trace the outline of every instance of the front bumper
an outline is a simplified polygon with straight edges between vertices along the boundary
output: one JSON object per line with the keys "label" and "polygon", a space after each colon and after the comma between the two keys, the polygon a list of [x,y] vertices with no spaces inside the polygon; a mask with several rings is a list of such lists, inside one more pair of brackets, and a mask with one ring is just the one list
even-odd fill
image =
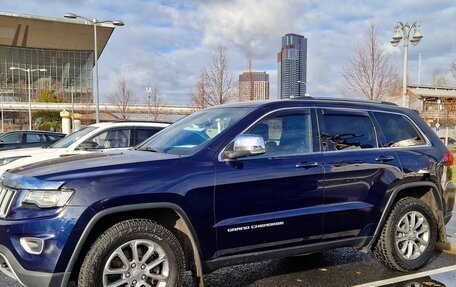
{"label": "front bumper", "polygon": [[6,275],[16,280],[20,283],[25,286],[35,286],[39,287],[44,286],[61,286],[66,273],[52,273],[33,271],[28,270],[24,269],[21,265],[12,254],[4,245],[0,245],[0,271]]}
{"label": "front bumper", "polygon": [[[83,220],[79,220],[85,209],[84,207],[76,206],[68,206],[59,213],[49,217],[34,218],[22,220],[0,219],[0,271],[20,282],[22,285],[29,286],[43,287],[50,286],[62,286],[69,277],[67,266],[72,255],[77,241],[85,225]],[[44,243],[42,252],[36,254],[28,252],[21,243],[20,239],[25,237],[42,238]]]}

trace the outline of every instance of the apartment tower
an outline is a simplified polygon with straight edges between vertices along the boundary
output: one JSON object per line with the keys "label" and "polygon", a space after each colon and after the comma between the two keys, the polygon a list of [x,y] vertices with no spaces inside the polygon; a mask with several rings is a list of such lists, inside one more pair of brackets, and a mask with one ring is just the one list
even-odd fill
{"label": "apartment tower", "polygon": [[277,84],[278,88],[278,98],[284,99],[285,98],[289,98],[301,96],[305,96],[307,88],[307,39],[303,36],[295,34],[287,34],[282,37],[282,47],[277,56],[278,70],[278,80]]}

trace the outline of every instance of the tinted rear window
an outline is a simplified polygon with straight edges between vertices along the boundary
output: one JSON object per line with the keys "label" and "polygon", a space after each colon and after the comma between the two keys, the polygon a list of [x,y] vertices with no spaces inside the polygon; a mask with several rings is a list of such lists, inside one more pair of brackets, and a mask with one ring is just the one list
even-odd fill
{"label": "tinted rear window", "polygon": [[353,149],[358,149],[373,148],[377,147],[377,140],[374,127],[369,117],[359,114],[350,114],[346,113],[342,114],[332,113],[327,114],[323,114],[324,127],[323,134],[321,135],[323,146],[323,150],[330,151]]}
{"label": "tinted rear window", "polygon": [[395,147],[401,147],[422,145],[426,144],[425,139],[412,123],[405,117],[401,115],[388,113],[374,112],[375,117],[379,124],[387,141],[386,146]]}

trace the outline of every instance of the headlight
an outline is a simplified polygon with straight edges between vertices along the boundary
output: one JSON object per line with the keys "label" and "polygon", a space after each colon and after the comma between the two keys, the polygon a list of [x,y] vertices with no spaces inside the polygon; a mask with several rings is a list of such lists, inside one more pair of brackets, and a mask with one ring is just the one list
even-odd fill
{"label": "headlight", "polygon": [[14,157],[9,157],[0,159],[0,166],[3,166],[12,162],[19,159],[27,157],[31,157],[29,156],[12,156]]}
{"label": "headlight", "polygon": [[70,199],[73,194],[73,191],[69,191],[65,190],[66,191],[56,190],[29,190],[22,201],[24,203],[33,204],[40,208],[48,208],[61,207],[66,205]]}

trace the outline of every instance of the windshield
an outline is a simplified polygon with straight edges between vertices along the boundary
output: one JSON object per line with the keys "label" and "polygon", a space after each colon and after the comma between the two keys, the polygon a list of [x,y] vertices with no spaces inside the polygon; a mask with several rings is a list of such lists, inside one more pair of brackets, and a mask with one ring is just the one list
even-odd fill
{"label": "windshield", "polygon": [[86,127],[73,133],[67,136],[56,142],[52,145],[47,148],[66,148],[68,147],[84,136],[96,129],[96,127]]}
{"label": "windshield", "polygon": [[213,139],[223,131],[237,122],[243,117],[253,110],[250,108],[213,108],[197,112],[177,122],[154,136],[139,146],[137,149],[151,151],[175,154],[180,155],[186,155],[191,154],[197,151]]}

